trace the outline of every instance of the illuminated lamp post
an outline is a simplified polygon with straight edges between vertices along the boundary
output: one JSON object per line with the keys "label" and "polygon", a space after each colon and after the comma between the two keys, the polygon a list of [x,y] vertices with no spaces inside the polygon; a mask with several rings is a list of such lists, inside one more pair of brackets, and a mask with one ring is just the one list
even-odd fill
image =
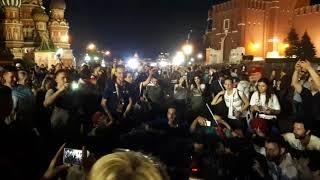
{"label": "illuminated lamp post", "polygon": [[183,52],[179,51],[178,51],[172,61],[172,64],[176,66],[180,66],[180,65],[184,64],[185,60],[185,56]]}
{"label": "illuminated lamp post", "polygon": [[203,57],[202,53],[199,53],[197,56],[197,57],[199,60],[203,59]]}
{"label": "illuminated lamp post", "polygon": [[93,51],[96,50],[96,45],[92,43],[91,43],[87,46],[87,50]]}
{"label": "illuminated lamp post", "polygon": [[193,46],[190,44],[185,44],[182,48],[182,50],[186,56],[186,60],[188,61],[190,56],[193,52]]}

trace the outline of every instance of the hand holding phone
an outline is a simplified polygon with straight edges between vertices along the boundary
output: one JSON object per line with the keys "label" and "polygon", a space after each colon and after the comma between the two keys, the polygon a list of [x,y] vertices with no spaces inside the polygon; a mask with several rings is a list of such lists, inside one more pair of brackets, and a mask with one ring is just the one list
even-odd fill
{"label": "hand holding phone", "polygon": [[[63,161],[64,164],[72,165],[76,165],[80,166],[82,164],[83,158],[83,150],[67,148],[64,148]],[[89,153],[88,150],[86,155],[88,158],[89,154]]]}
{"label": "hand holding phone", "polygon": [[63,144],[58,151],[54,157],[51,161],[49,166],[45,173],[44,172],[43,179],[51,179],[56,176],[61,172],[68,169],[70,166],[66,164],[61,165],[58,163],[60,158],[61,158],[63,150],[65,146],[65,144]]}
{"label": "hand holding phone", "polygon": [[206,126],[209,127],[211,126],[211,121],[206,121]]}

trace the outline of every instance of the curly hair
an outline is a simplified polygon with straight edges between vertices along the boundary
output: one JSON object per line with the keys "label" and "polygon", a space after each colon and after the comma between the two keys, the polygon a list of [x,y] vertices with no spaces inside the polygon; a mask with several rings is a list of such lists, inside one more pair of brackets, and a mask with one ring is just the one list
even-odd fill
{"label": "curly hair", "polygon": [[160,169],[157,164],[147,156],[141,153],[129,151],[130,152],[118,152],[107,155],[99,159],[94,165],[89,175],[89,180],[120,180],[124,179],[129,180],[164,180],[168,179],[167,174],[162,174],[165,172]]}

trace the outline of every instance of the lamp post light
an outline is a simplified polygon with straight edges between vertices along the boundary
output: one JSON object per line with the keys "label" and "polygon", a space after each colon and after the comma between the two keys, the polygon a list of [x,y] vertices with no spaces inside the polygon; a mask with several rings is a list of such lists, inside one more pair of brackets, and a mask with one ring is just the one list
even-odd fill
{"label": "lamp post light", "polygon": [[183,46],[182,49],[185,54],[189,56],[190,55],[192,54],[193,50],[193,46],[189,44],[187,44]]}
{"label": "lamp post light", "polygon": [[185,54],[184,56],[183,52],[179,51],[179,53],[178,51],[173,59],[172,64],[177,66],[182,65],[185,61]]}
{"label": "lamp post light", "polygon": [[186,57],[187,62],[188,61],[190,56],[193,52],[193,46],[190,44],[189,43],[185,44],[182,48],[182,52],[183,51]]}
{"label": "lamp post light", "polygon": [[140,65],[139,61],[136,57],[132,57],[134,58],[131,58],[128,60],[126,65],[131,69],[134,70],[138,69],[139,65]]}
{"label": "lamp post light", "polygon": [[105,51],[104,55],[109,56],[111,55],[111,52],[109,51]]}
{"label": "lamp post light", "polygon": [[87,49],[92,51],[96,49],[96,45],[92,43],[90,43],[87,47]]}
{"label": "lamp post light", "polygon": [[199,53],[197,56],[198,59],[203,59],[203,57],[202,53]]}

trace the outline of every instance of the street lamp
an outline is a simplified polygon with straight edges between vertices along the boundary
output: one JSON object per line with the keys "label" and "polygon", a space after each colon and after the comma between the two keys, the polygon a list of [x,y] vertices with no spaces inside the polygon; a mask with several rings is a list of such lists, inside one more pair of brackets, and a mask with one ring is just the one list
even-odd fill
{"label": "street lamp", "polygon": [[111,52],[110,51],[106,51],[104,54],[107,56],[111,55]]}
{"label": "street lamp", "polygon": [[183,46],[182,49],[184,53],[188,56],[192,54],[193,50],[193,46],[189,44],[187,44]]}
{"label": "street lamp", "polygon": [[127,66],[133,70],[137,69],[138,68],[140,64],[138,59],[134,57],[130,59],[129,59],[127,63]]}
{"label": "street lamp", "polygon": [[183,53],[184,52],[179,51],[179,53],[178,51],[173,59],[172,64],[177,66],[182,65],[185,61],[185,57]]}
{"label": "street lamp", "polygon": [[202,53],[199,53],[197,56],[198,59],[203,59],[203,57]]}
{"label": "street lamp", "polygon": [[95,50],[96,49],[96,45],[92,43],[90,43],[87,47],[88,50]]}

